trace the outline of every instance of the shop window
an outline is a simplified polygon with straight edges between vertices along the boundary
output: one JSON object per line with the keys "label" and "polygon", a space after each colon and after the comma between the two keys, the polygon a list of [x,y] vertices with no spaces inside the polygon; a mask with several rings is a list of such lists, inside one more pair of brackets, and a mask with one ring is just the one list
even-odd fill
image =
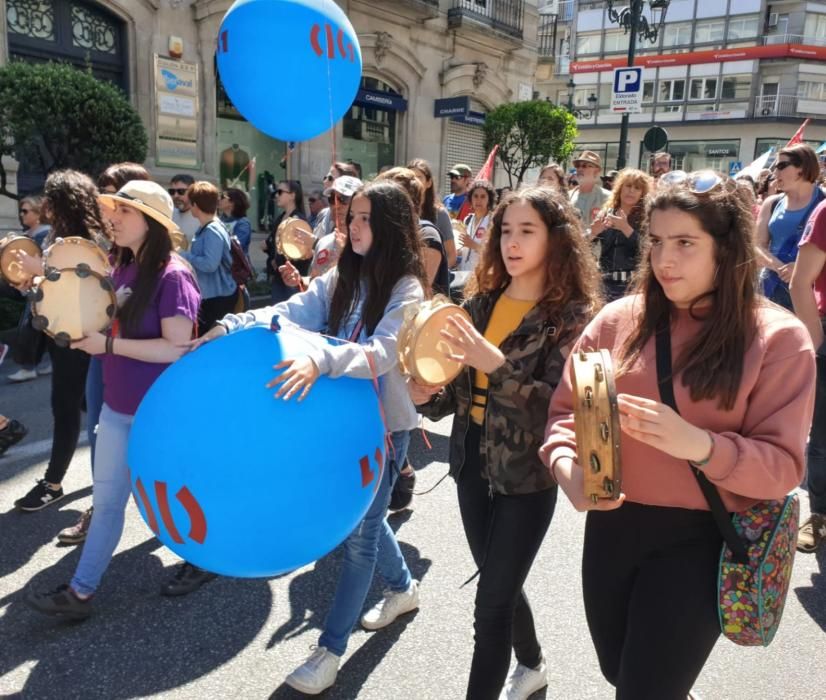
{"label": "shop window", "polygon": [[[368,179],[372,178],[385,166],[395,164],[397,111],[393,109],[381,109],[376,107],[354,104],[343,118],[342,125],[344,139],[341,152],[345,160],[352,160],[361,166],[363,176]],[[399,93],[388,84],[378,78],[362,77],[361,88],[376,93],[382,93],[389,96],[400,97]]]}
{"label": "shop window", "polygon": [[717,78],[692,78],[690,82],[689,100],[712,100],[716,98],[717,88]]}

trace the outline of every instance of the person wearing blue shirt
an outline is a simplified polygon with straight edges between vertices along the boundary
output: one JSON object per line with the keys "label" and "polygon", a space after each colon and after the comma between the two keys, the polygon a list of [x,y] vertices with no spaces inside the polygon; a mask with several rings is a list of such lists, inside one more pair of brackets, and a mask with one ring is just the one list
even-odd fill
{"label": "person wearing blue shirt", "polygon": [[245,255],[249,258],[249,248],[252,234],[252,230],[250,222],[246,215],[250,205],[246,193],[236,188],[228,188],[221,194],[218,205],[221,215],[221,219],[229,233],[237,238]]}
{"label": "person wearing blue shirt", "polygon": [[472,173],[470,167],[464,164],[458,163],[449,171],[451,194],[445,197],[443,201],[445,207],[452,218],[456,219],[458,216],[467,196],[467,189],[472,178]]}

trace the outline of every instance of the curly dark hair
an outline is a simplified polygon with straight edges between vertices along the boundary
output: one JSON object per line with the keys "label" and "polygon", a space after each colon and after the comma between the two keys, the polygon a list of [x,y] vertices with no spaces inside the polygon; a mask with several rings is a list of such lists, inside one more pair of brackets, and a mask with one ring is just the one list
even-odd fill
{"label": "curly dark hair", "polygon": [[121,162],[109,166],[98,176],[97,187],[101,190],[107,187],[113,187],[117,191],[121,189],[127,182],[138,180],[149,181],[151,178],[149,173],[144,166],[137,163],[129,162]]}
{"label": "curly dark hair", "polygon": [[232,203],[231,217],[235,219],[239,219],[245,216],[250,206],[250,203],[246,193],[239,189],[235,188],[228,188],[224,190],[224,194]]}
{"label": "curly dark hair", "polygon": [[496,193],[492,184],[492,183],[485,179],[479,179],[472,181],[467,190],[467,200],[472,210],[472,200],[473,192],[477,189],[484,189],[488,196],[488,210],[489,212],[493,210],[496,204]]}
{"label": "curly dark hair", "polygon": [[78,171],[66,169],[53,172],[48,176],[44,188],[44,199],[47,204],[52,226],[51,235],[52,240],[59,237],[69,237],[74,236],[93,239],[105,234],[107,228],[102,218],[98,200],[98,191],[93,181],[86,175]]}

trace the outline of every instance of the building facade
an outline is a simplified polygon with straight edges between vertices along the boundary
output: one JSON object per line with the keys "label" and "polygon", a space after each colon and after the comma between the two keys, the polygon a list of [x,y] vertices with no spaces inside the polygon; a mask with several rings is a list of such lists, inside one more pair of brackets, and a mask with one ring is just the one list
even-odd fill
{"label": "building facade", "polygon": [[[708,167],[727,172],[749,163],[772,146],[784,145],[806,117],[812,118],[804,139],[817,147],[826,137],[826,4],[796,0],[671,0],[656,42],[638,40],[636,65],[643,66],[643,112],[630,115],[628,166],[647,168],[649,159],[642,142],[645,131],[654,124],[666,129],[675,167],[689,170]],[[608,167],[614,167],[619,149],[620,116],[610,111],[613,68],[626,65],[629,37],[608,17],[606,1],[542,2],[537,83],[542,96],[564,104],[568,100],[570,79],[574,81],[573,104],[586,112],[579,121],[578,147],[599,151]],[[592,110],[587,98],[596,95],[596,107]]]}
{"label": "building facade", "polygon": [[[302,181],[305,188],[320,187],[332,159],[357,161],[365,177],[371,177],[382,167],[422,156],[430,161],[445,190],[444,174],[457,161],[478,169],[486,158],[482,133],[485,112],[504,102],[531,99],[537,64],[537,0],[337,0],[356,30],[363,55],[363,82],[352,108],[330,133],[291,147],[258,131],[237,112],[222,89],[216,70],[215,54],[219,25],[232,0],[0,0],[0,63],[10,60],[60,60],[91,67],[95,75],[121,87],[140,114],[149,136],[148,168],[161,183],[178,171],[248,190],[254,205],[252,215],[265,225],[268,183],[288,176]],[[23,191],[37,188],[37,175],[7,158],[11,184]],[[278,71],[289,66],[290,57],[277,55],[277,34],[274,28],[272,84],[260,89],[278,89]],[[321,100],[323,86],[307,84],[305,94],[295,96],[311,108]],[[0,197],[0,221],[14,219],[14,202]]]}

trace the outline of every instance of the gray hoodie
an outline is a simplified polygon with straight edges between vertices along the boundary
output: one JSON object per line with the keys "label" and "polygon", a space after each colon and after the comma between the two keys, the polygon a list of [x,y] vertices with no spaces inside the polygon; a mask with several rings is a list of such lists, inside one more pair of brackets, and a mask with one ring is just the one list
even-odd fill
{"label": "gray hoodie", "polygon": [[[404,317],[404,309],[409,304],[423,302],[424,295],[421,285],[414,277],[408,276],[398,281],[393,290],[385,312],[372,335],[368,336],[366,328],[362,328],[355,343],[336,345],[321,343],[310,355],[317,365],[321,373],[333,378],[344,376],[372,379],[373,373],[364,350],[370,353],[379,382],[380,394],[388,430],[392,432],[416,428],[418,421],[417,413],[407,391],[405,380],[399,369],[397,346],[398,333]],[[229,334],[248,327],[263,325],[270,326],[273,316],[278,316],[279,323],[286,326],[292,324],[313,332],[326,332],[330,305],[339,270],[333,269],[311,281],[307,290],[273,306],[225,316],[220,322]],[[346,339],[350,337],[361,317],[367,285],[363,285],[359,305],[339,330],[337,337]]]}

